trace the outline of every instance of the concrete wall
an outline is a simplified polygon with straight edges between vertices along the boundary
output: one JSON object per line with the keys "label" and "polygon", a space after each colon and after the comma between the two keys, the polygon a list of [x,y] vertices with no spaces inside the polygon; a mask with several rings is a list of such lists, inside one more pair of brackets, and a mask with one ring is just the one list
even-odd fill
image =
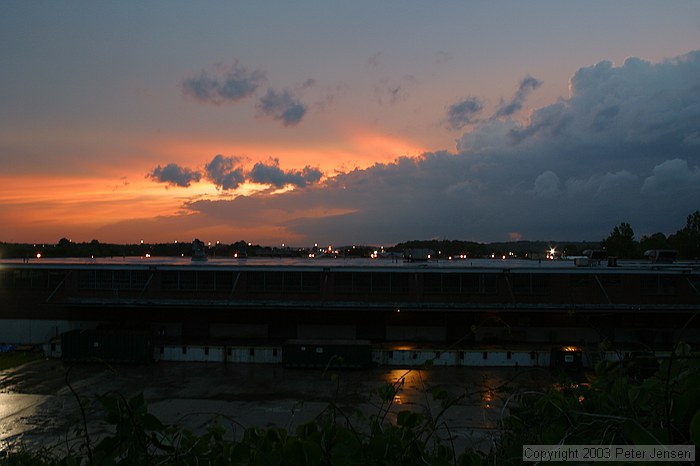
{"label": "concrete wall", "polygon": [[309,325],[299,324],[297,327],[297,338],[313,340],[317,339],[346,340],[355,340],[357,337],[356,325]]}
{"label": "concrete wall", "polygon": [[384,366],[406,366],[411,367],[422,366],[428,363],[437,366],[479,366],[524,367],[547,367],[550,363],[550,350],[531,351],[521,350],[515,351],[486,349],[482,350],[459,350],[424,349],[403,349],[393,350],[389,349],[375,350],[373,354],[373,363]]}
{"label": "concrete wall", "polygon": [[445,327],[435,326],[387,326],[386,331],[386,341],[423,341],[442,342],[446,341],[446,336],[447,332]]}
{"label": "concrete wall", "polygon": [[52,338],[59,337],[61,333],[77,329],[95,329],[96,322],[82,321],[56,320],[5,319],[0,319],[0,342],[7,344],[25,344],[40,345],[49,342]]}
{"label": "concrete wall", "polygon": [[156,346],[154,350],[154,360],[177,361],[213,362],[220,363],[224,362],[239,363],[282,363],[282,350],[278,347],[237,347],[215,346],[189,345],[164,345],[162,346]]}

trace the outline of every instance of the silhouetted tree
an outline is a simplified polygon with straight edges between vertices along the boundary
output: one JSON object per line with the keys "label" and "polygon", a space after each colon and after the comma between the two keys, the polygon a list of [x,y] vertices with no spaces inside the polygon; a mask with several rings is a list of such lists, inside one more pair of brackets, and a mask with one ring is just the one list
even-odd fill
{"label": "silhouetted tree", "polygon": [[688,216],[686,226],[677,232],[672,239],[672,243],[679,252],[679,255],[684,258],[689,258],[696,259],[700,258],[700,211],[696,211]]}
{"label": "silhouetted tree", "polygon": [[616,256],[622,258],[634,258],[639,257],[639,251],[638,244],[634,239],[634,233],[632,228],[629,223],[623,222],[620,225],[615,227],[607,238],[602,243],[603,247],[607,250],[609,256]]}
{"label": "silhouetted tree", "polygon": [[665,235],[661,232],[657,232],[649,236],[643,236],[640,242],[640,250],[643,252],[648,250],[661,249],[668,249],[671,247],[669,242]]}

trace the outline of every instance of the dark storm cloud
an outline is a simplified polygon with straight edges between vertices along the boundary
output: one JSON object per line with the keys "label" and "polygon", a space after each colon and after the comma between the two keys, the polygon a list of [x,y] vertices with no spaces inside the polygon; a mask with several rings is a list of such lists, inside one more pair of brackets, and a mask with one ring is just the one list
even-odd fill
{"label": "dark storm cloud", "polygon": [[147,177],[157,182],[166,183],[172,186],[189,187],[191,183],[200,181],[201,177],[201,173],[185,167],[181,167],[174,163],[170,163],[163,167],[159,165],[150,172]]}
{"label": "dark storm cloud", "polygon": [[268,89],[267,93],[259,99],[258,109],[266,116],[282,122],[284,126],[293,126],[299,124],[306,113],[307,107],[292,95],[289,91],[285,90],[281,92],[274,91],[273,89]]}
{"label": "dark storm cloud", "polygon": [[529,94],[541,86],[542,82],[531,76],[528,76],[522,80],[516,93],[510,101],[506,102],[501,101],[499,106],[494,115],[495,118],[498,118],[510,116],[518,111],[522,108],[524,102]]}
{"label": "dark storm cloud", "polygon": [[245,182],[245,177],[241,163],[241,159],[237,157],[228,157],[218,154],[209,163],[205,165],[205,172],[206,178],[215,184],[218,189],[228,190],[237,188]]}
{"label": "dark storm cloud", "polygon": [[476,117],[483,109],[483,102],[479,99],[475,97],[469,97],[448,107],[447,118],[448,123],[452,129],[460,129],[468,125],[474,124],[477,120]]}
{"label": "dark storm cloud", "polygon": [[277,188],[281,188],[288,185],[299,187],[304,187],[310,184],[318,182],[322,178],[322,173],[318,168],[306,167],[302,171],[294,170],[283,171],[279,166],[279,161],[276,158],[267,164],[260,162],[255,164],[249,174],[250,181],[262,184],[268,184]]}
{"label": "dark storm cloud", "polygon": [[218,105],[225,103],[233,103],[251,96],[265,79],[264,73],[258,70],[250,71],[236,63],[231,67],[222,71],[222,75],[213,77],[203,70],[199,76],[186,79],[182,82],[182,90],[184,94],[203,103],[210,103]]}
{"label": "dark storm cloud", "polygon": [[258,195],[191,205],[197,217],[224,219],[233,212],[265,222],[296,237],[308,238],[310,242],[389,244],[413,238],[446,238],[494,241],[511,239],[602,240],[619,222],[628,221],[638,236],[658,232],[673,233],[684,225],[688,214],[700,207],[700,51],[657,64],[631,58],[618,68],[607,62],[580,69],[571,79],[571,96],[534,111],[529,121],[522,124],[510,118],[480,120],[459,140],[457,153],[437,152],[343,173],[319,183],[276,196]]}

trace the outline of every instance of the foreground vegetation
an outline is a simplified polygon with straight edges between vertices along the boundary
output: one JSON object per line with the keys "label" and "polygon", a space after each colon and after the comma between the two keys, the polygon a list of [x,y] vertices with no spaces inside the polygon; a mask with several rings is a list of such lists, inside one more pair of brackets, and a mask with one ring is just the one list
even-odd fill
{"label": "foreground vegetation", "polygon": [[[166,425],[148,412],[146,401],[142,395],[127,399],[118,394],[108,394],[98,398],[104,409],[104,421],[112,426],[112,434],[99,439],[91,438],[83,410],[83,423],[74,430],[72,443],[39,450],[26,449],[20,444],[9,446],[0,456],[0,465],[365,465],[439,465],[522,464],[522,444],[646,445],[655,444],[697,444],[700,440],[700,399],[697,395],[700,384],[700,358],[685,344],[679,343],[653,374],[647,374],[634,360],[620,364],[600,363],[591,383],[574,383],[565,377],[547,390],[539,392],[511,392],[508,387],[500,387],[510,414],[501,418],[500,429],[489,452],[470,449],[455,451],[452,432],[442,419],[444,413],[469,394],[451,398],[445,390],[434,390],[432,397],[440,402],[442,409],[435,415],[396,410],[393,401],[402,388],[401,381],[379,387],[376,394],[379,400],[376,414],[357,418],[345,412],[333,401],[315,421],[300,426],[293,434],[279,428],[247,428],[238,436],[215,419],[204,433],[197,434],[177,425]],[[81,409],[87,400],[79,400]]]}

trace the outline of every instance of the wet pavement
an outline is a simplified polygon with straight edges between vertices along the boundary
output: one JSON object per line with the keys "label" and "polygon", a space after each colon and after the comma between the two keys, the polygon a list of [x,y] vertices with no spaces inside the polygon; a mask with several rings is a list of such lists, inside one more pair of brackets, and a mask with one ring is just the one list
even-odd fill
{"label": "wet pavement", "polygon": [[102,411],[94,397],[115,392],[128,398],[143,392],[151,413],[167,424],[175,423],[199,432],[216,419],[230,430],[230,435],[239,439],[246,427],[283,427],[291,430],[322,415],[332,402],[353,422],[362,425],[357,413],[371,416],[380,412],[382,402],[376,390],[385,383],[396,383],[398,387],[388,420],[394,419],[396,412],[407,409],[435,417],[442,412],[441,402],[433,399],[433,391],[442,389],[458,401],[441,415],[443,430],[457,437],[456,448],[471,446],[487,449],[497,431],[499,420],[506,412],[512,391],[537,390],[552,382],[552,373],[544,369],[464,367],[433,367],[421,370],[413,369],[377,368],[353,371],[334,371],[287,369],[278,365],[160,362],[144,366],[79,365],[70,367],[57,360],[39,360],[14,369],[0,371],[0,451],[13,442],[62,448],[78,445],[81,440],[74,435],[74,427],[81,424],[80,409],[71,388],[84,402],[91,436],[98,437],[109,430],[102,422]]}

